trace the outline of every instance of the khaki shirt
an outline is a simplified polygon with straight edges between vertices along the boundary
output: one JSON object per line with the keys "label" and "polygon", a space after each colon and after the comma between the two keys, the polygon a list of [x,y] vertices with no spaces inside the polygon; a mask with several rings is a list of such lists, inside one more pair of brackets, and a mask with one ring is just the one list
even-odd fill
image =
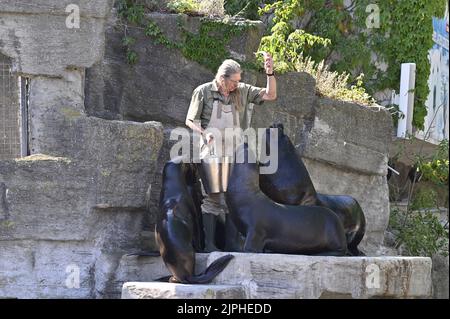
{"label": "khaki shirt", "polygon": [[[213,81],[200,85],[194,90],[189,108],[187,114],[186,120],[196,121],[200,120],[202,128],[206,128],[210,120],[213,107],[213,102],[215,98],[220,100],[225,104],[229,103],[227,99],[220,93],[214,79]],[[237,89],[240,89],[241,104],[241,108],[239,111],[239,118],[242,130],[244,130],[250,127],[254,104],[260,105],[265,101],[262,99],[264,88],[257,87],[243,83],[239,83]]]}

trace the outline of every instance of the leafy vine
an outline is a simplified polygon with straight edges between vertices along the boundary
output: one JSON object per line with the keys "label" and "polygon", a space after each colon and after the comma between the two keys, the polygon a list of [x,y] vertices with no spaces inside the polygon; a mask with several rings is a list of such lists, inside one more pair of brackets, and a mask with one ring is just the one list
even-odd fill
{"label": "leafy vine", "polygon": [[[266,6],[260,10],[260,14],[273,12],[274,16],[270,34],[262,44],[265,48],[274,49],[282,72],[293,68],[292,57],[283,53],[292,45],[288,40],[290,35],[302,29],[299,45],[293,53],[300,51],[317,63],[323,60],[330,65],[331,70],[339,72],[351,72],[354,79],[363,73],[365,77],[364,87],[370,94],[386,89],[399,89],[401,63],[412,62],[416,64],[415,106],[413,120],[414,126],[422,130],[424,126],[424,119],[427,113],[425,103],[429,93],[428,82],[430,71],[428,52],[432,45],[432,17],[442,17],[446,6],[446,0],[427,1],[423,0],[376,0],[358,0],[345,7],[343,0],[283,0]],[[368,22],[373,15],[380,22],[375,24]],[[384,64],[386,69],[379,67]]]}
{"label": "leafy vine", "polygon": [[[182,42],[174,42],[167,38],[157,24],[145,15],[144,6],[132,0],[118,0],[118,13],[124,27],[124,33],[123,44],[126,48],[127,59],[129,64],[135,64],[138,59],[138,55],[133,49],[136,40],[127,34],[127,28],[132,27],[142,29],[145,35],[152,39],[155,43],[163,45],[169,48],[178,49],[186,58],[199,63],[211,70],[215,71],[224,59],[231,58],[231,55],[227,48],[227,45],[233,37],[237,37],[253,25],[245,23],[237,23],[225,19],[201,18],[201,24],[197,33],[192,33],[185,28],[181,19],[178,19],[177,25],[183,37]],[[244,68],[249,69],[257,69],[256,64],[251,61],[249,62],[239,61]],[[180,1],[175,5],[183,11],[189,10]]]}

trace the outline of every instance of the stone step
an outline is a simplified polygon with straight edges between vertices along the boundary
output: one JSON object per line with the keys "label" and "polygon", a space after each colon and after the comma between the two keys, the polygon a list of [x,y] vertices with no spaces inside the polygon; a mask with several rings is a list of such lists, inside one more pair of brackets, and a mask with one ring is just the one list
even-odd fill
{"label": "stone step", "polygon": [[[384,256],[380,257],[332,257],[274,254],[231,253],[235,256],[224,270],[209,285],[187,285],[156,282],[152,282],[157,278],[170,275],[160,257],[147,257],[125,256],[121,259],[116,278],[119,284],[124,283],[122,290],[122,298],[221,298],[266,299],[276,298],[291,299],[314,299],[351,298],[356,299],[379,298],[428,298],[432,297],[431,259],[427,257]],[[216,252],[208,254],[196,254],[196,273],[200,272],[218,258],[229,253]]]}
{"label": "stone step", "polygon": [[[294,255],[271,254],[231,253],[235,256],[224,270],[213,280],[212,284],[229,285],[242,285],[245,289],[247,298],[306,298],[311,299],[326,298],[430,298],[432,294],[431,267],[431,259],[427,257],[403,257],[399,256],[367,257],[325,257]],[[207,266],[226,253],[214,252],[208,256]]]}
{"label": "stone step", "polygon": [[[133,255],[129,256],[124,254],[120,260],[116,273],[116,281],[121,284],[125,282],[150,282],[162,277],[170,275],[170,273],[166,267],[161,257],[137,256]],[[206,267],[207,260],[210,255],[206,253],[197,253],[196,256],[195,272],[198,273],[202,272]]]}
{"label": "stone step", "polygon": [[246,296],[244,288],[240,285],[201,285],[181,284],[154,282],[128,282],[123,285],[122,292],[122,299],[244,299]]}

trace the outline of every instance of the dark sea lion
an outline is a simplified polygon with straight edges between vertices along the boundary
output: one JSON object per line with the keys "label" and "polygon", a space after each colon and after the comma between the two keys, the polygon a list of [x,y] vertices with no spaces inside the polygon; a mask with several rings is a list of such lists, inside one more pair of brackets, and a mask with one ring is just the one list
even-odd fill
{"label": "dark sea lion", "polygon": [[[303,162],[298,159],[296,151],[288,136],[284,133],[284,129],[282,124],[277,125],[273,125],[266,129],[265,143],[267,152],[270,152],[270,133],[271,129],[278,130],[278,139],[277,143],[278,149],[278,167],[275,173],[271,174],[260,174],[260,185],[261,189],[265,194],[278,203],[290,205],[317,205],[317,195],[309,174]],[[263,167],[270,163],[261,164]]]}
{"label": "dark sea lion", "polygon": [[183,163],[179,159],[167,162],[163,171],[163,180],[160,197],[159,210],[155,233],[161,256],[166,266],[173,276],[168,281],[188,284],[201,284],[208,283],[224,269],[233,257],[232,255],[226,255],[216,260],[201,274],[195,275],[195,251],[199,249],[199,240],[195,239],[199,213],[189,190],[188,183],[195,189],[195,183],[187,182],[185,178],[190,178],[195,175],[194,164],[187,163]]}
{"label": "dark sea lion", "polygon": [[346,235],[347,240],[348,252],[353,256],[364,256],[365,254],[357,248],[363,238],[365,233],[366,221],[362,209],[357,201],[352,196],[344,195],[328,195],[317,193],[317,205],[328,208],[335,212],[340,218],[342,220]]}
{"label": "dark sea lion", "polygon": [[201,184],[199,179],[198,166],[193,164],[189,164],[186,168],[186,182],[189,193],[193,201],[194,207],[193,217],[194,223],[194,246],[197,252],[204,252],[204,232],[201,206],[203,202],[203,197],[201,188]]}
{"label": "dark sea lion", "polygon": [[346,254],[346,240],[342,223],[336,214],[327,208],[315,206],[290,206],[276,203],[262,192],[259,187],[259,166],[254,160],[253,152],[249,149],[247,144],[243,144],[237,149],[236,154],[237,159],[244,157],[244,163],[235,162],[233,166],[226,194],[226,199],[230,215],[239,231],[245,236],[244,251],[249,252],[265,252],[295,254],[341,256]]}
{"label": "dark sea lion", "polygon": [[316,192],[309,174],[301,158],[298,156],[294,146],[287,135],[284,132],[283,124],[275,124],[266,130],[266,147],[270,147],[269,139],[270,133],[270,129],[278,129],[278,170],[273,174],[262,174],[260,177],[260,186],[262,191],[272,199],[279,203],[287,205],[315,205],[329,208],[339,216],[343,223],[346,235],[348,246],[348,252],[354,256],[365,255],[357,247],[361,241],[365,233],[366,220],[363,212],[359,204],[352,196],[344,195],[329,195]]}

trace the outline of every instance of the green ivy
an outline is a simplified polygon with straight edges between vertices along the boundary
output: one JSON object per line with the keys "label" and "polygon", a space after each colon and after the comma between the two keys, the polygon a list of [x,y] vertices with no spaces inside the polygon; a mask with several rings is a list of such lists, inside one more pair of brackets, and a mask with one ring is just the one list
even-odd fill
{"label": "green ivy", "polygon": [[[327,61],[334,51],[339,54],[339,59],[330,65],[331,69],[338,72],[351,72],[357,77],[360,73],[364,73],[366,80],[372,78],[374,74],[375,68],[370,58],[370,48],[366,45],[366,41],[363,33],[355,32],[355,25],[348,11],[343,8],[342,1],[335,1],[334,5],[330,7],[322,6],[315,11],[309,23],[305,29],[311,33],[329,39],[329,45],[325,47],[315,47],[310,49],[306,48],[305,54],[312,57],[317,62],[326,59]],[[366,85],[370,94],[375,93]]]}
{"label": "green ivy", "polygon": [[126,46],[126,54],[127,60],[129,64],[135,64],[137,61],[137,53],[131,49],[135,42],[136,41],[135,38],[128,36],[124,36],[122,40],[122,43],[125,48]]}
{"label": "green ivy", "polygon": [[[126,48],[126,52],[128,63],[133,64],[137,62],[138,57],[136,52],[132,48],[135,43],[135,39],[126,34],[127,27],[137,27],[143,29],[145,35],[152,39],[156,44],[160,44],[172,49],[179,49],[186,58],[195,61],[213,71],[215,71],[226,58],[233,58],[226,47],[232,38],[236,38],[246,30],[253,26],[244,22],[240,23],[234,23],[226,19],[222,20],[217,19],[201,18],[201,22],[198,33],[189,32],[184,26],[182,20],[178,19],[177,25],[183,37],[182,42],[176,43],[168,39],[156,23],[145,17],[143,6],[132,0],[118,0],[118,8],[119,16],[123,21],[125,28],[125,32],[123,44]],[[190,1],[179,1],[171,3],[173,9],[190,11],[193,7],[184,5],[189,5]],[[244,69],[260,69],[254,61],[244,62],[238,60]]]}
{"label": "green ivy", "polygon": [[[446,4],[445,0],[428,1],[424,0],[359,0],[352,3],[350,8],[345,7],[343,0],[286,0],[276,2],[259,11],[261,15],[275,9],[274,25],[284,23],[283,32],[270,25],[270,38],[276,49],[280,51],[288,49],[289,45],[286,40],[288,36],[284,32],[292,31],[292,22],[299,18],[307,19],[303,29],[305,37],[309,37],[313,40],[302,47],[302,55],[310,57],[317,63],[323,60],[332,61],[330,67],[331,71],[346,72],[351,72],[354,80],[362,72],[365,76],[364,88],[371,94],[387,88],[399,90],[401,63],[410,62],[416,63],[416,76],[415,103],[413,121],[415,127],[423,130],[426,113],[425,102],[429,94],[428,81],[430,70],[428,52],[432,45],[432,17],[442,17]],[[367,6],[375,4],[378,6],[380,15],[380,28],[367,28],[366,21],[370,13],[366,12]],[[385,72],[377,69],[372,61],[372,53],[376,54],[380,62],[384,62],[389,66]],[[288,61],[279,60],[281,71],[293,68],[289,65],[289,58],[281,53],[277,58],[283,58]],[[328,40],[327,45],[322,41],[316,41],[310,36],[316,36]],[[262,44],[268,49],[267,40]],[[339,59],[328,59],[334,55]],[[353,18],[350,11],[354,11]],[[285,47],[281,49],[275,47]]]}
{"label": "green ivy", "polygon": [[[240,24],[238,25],[225,22],[221,20],[214,20],[203,18],[198,33],[192,33],[187,30],[180,23],[179,27],[182,31],[184,38],[184,42],[181,47],[181,51],[185,57],[205,66],[209,69],[215,71],[225,59],[232,57],[226,47],[227,45],[233,37],[237,37],[250,27],[245,24]],[[245,64],[245,66],[249,66],[249,64]]]}
{"label": "green ivy", "polygon": [[[432,17],[443,17],[447,1],[441,0],[430,1],[424,0],[399,0],[394,2],[389,0],[378,0],[377,4],[380,10],[380,29],[370,29],[367,39],[371,49],[389,65],[386,72],[378,74],[376,89],[394,88],[399,91],[399,83],[401,63],[412,62],[416,64],[415,104],[414,108],[413,123],[416,127],[423,130],[424,126],[424,119],[427,113],[425,103],[429,93],[428,80],[430,73],[430,67],[428,53],[433,44],[432,37]],[[363,12],[366,5],[372,2],[368,0],[358,1],[357,13],[360,27],[364,27],[367,13]]]}
{"label": "green ivy", "polygon": [[118,13],[120,18],[124,18],[125,19],[131,23],[136,24],[140,24],[142,21],[144,17],[144,5],[140,4],[133,0],[118,0],[117,3]]}
{"label": "green ivy", "polygon": [[136,26],[141,24],[144,18],[144,6],[135,2],[134,0],[118,0],[116,4],[117,6],[118,14],[120,19],[127,22],[124,26],[124,36],[122,40],[122,44],[125,48],[127,61],[130,65],[137,63],[138,59],[138,55],[133,49],[136,39],[128,35],[128,24],[131,24],[132,26]]}
{"label": "green ivy", "polygon": [[171,41],[167,38],[165,36],[161,30],[156,23],[152,21],[148,21],[148,22],[144,30],[144,34],[149,37],[152,38],[155,43],[164,45],[165,46],[171,48],[180,48],[179,44],[175,43]]}

